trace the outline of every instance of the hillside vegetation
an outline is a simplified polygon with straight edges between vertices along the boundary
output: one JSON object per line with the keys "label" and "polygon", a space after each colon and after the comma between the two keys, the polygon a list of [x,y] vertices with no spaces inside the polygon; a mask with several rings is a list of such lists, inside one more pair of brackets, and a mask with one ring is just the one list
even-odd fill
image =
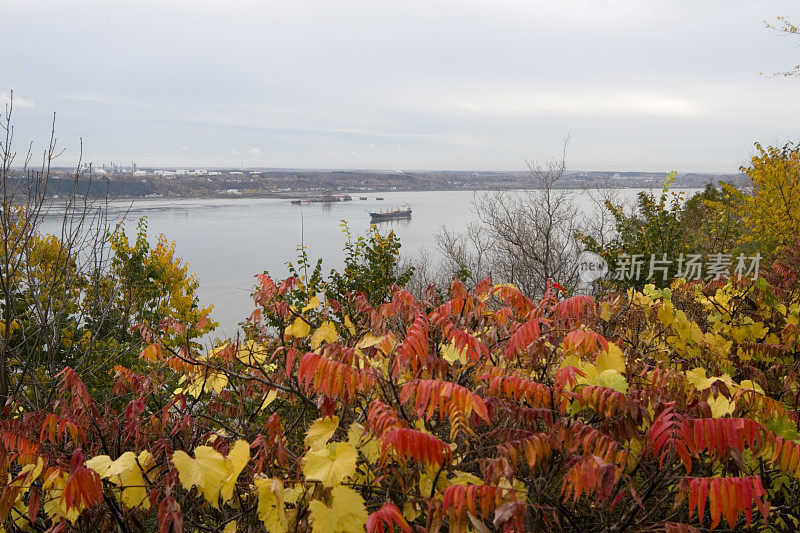
{"label": "hillside vegetation", "polygon": [[[0,453],[0,531],[315,531],[593,531],[794,530],[800,527],[800,381],[800,246],[796,245],[797,149],[764,150],[745,171],[754,181],[752,192],[727,187],[688,204],[643,198],[637,212],[616,211],[617,235],[609,244],[593,241],[600,253],[649,253],[675,232],[694,227],[732,228],[720,251],[757,251],[768,261],[759,276],[722,276],[692,281],[618,283],[600,287],[594,294],[576,294],[551,279],[542,294],[525,294],[504,279],[460,280],[413,294],[403,287],[413,273],[398,268],[399,241],[373,229],[363,238],[348,238],[345,269],[326,276],[302,254],[286,280],[260,273],[253,294],[253,311],[242,324],[244,334],[204,349],[197,339],[214,328],[210,309],[198,306],[195,281],[164,238],[149,246],[143,224],[134,243],[119,230],[104,233],[95,251],[107,250],[102,268],[84,260],[76,241],[39,234],[29,208],[7,202],[3,212]],[[710,253],[719,240],[675,243],[680,252]]]}

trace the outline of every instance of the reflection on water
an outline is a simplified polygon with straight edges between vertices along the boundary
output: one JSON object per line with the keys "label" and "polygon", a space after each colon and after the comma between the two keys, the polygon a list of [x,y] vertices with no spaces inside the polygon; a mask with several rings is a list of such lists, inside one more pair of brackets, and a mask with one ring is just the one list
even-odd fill
{"label": "reflection on water", "polygon": [[380,220],[371,222],[381,230],[387,229],[394,230],[401,228],[407,228],[411,223],[412,219],[410,218],[395,219],[385,220]]}

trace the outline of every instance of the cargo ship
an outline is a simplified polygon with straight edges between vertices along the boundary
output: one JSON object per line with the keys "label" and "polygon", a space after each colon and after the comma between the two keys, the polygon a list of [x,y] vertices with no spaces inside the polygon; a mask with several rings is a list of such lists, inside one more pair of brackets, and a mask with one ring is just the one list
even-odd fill
{"label": "cargo ship", "polygon": [[370,212],[371,222],[383,221],[401,219],[410,219],[412,215],[411,207],[407,204],[401,207],[394,208],[384,211],[382,210],[378,212]]}

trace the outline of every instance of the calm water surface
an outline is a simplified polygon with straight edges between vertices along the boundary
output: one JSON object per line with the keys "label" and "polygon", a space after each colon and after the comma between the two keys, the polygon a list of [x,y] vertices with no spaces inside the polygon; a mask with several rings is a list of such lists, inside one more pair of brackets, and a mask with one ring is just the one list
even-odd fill
{"label": "calm water surface", "polygon": [[[431,191],[425,192],[393,192],[360,194],[369,198],[363,202],[356,193],[353,201],[328,204],[315,203],[295,205],[284,199],[146,199],[114,203],[109,218],[119,217],[127,211],[125,226],[129,236],[135,234],[137,219],[147,216],[148,234],[152,241],[161,232],[176,243],[176,252],[197,276],[200,284],[199,297],[203,305],[214,304],[214,318],[221,323],[217,336],[235,335],[238,324],[254,310],[250,294],[257,274],[267,270],[278,279],[287,275],[285,262],[297,258],[297,246],[304,241],[311,258],[324,257],[324,272],[342,266],[345,237],[340,228],[340,220],[347,220],[354,235],[362,235],[370,225],[369,212],[409,203],[413,211],[413,219],[380,224],[381,231],[393,229],[400,239],[403,254],[414,254],[422,248],[434,251],[436,232],[444,226],[451,230],[462,231],[475,217],[470,208],[474,193],[469,191]],[[574,191],[575,204],[589,212],[592,204],[585,191]],[[632,199],[640,189],[622,189],[617,192],[621,200]],[[384,201],[377,201],[376,196],[384,197]]]}

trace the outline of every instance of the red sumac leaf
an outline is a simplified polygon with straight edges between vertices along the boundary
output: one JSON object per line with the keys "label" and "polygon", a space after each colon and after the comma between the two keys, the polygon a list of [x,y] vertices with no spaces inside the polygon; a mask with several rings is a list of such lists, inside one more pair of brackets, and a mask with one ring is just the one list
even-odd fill
{"label": "red sumac leaf", "polygon": [[395,526],[404,532],[410,532],[411,529],[399,508],[392,503],[386,503],[377,511],[371,513],[367,519],[366,528],[366,533],[393,533]]}
{"label": "red sumac leaf", "polygon": [[707,499],[711,524],[711,529],[715,529],[723,517],[731,529],[736,526],[740,514],[744,513],[748,527],[751,522],[753,505],[757,507],[766,521],[769,510],[769,504],[765,498],[767,494],[763,487],[759,476],[740,477],[683,478],[681,482],[681,492],[688,488],[689,498],[689,516],[691,517],[696,507],[698,519],[703,521]]}
{"label": "red sumac leaf", "polygon": [[448,445],[436,437],[415,429],[394,427],[385,431],[382,436],[382,446],[381,455],[384,462],[392,450],[397,455],[403,458],[411,458],[418,462],[431,466],[439,466],[452,460],[452,451]]}

